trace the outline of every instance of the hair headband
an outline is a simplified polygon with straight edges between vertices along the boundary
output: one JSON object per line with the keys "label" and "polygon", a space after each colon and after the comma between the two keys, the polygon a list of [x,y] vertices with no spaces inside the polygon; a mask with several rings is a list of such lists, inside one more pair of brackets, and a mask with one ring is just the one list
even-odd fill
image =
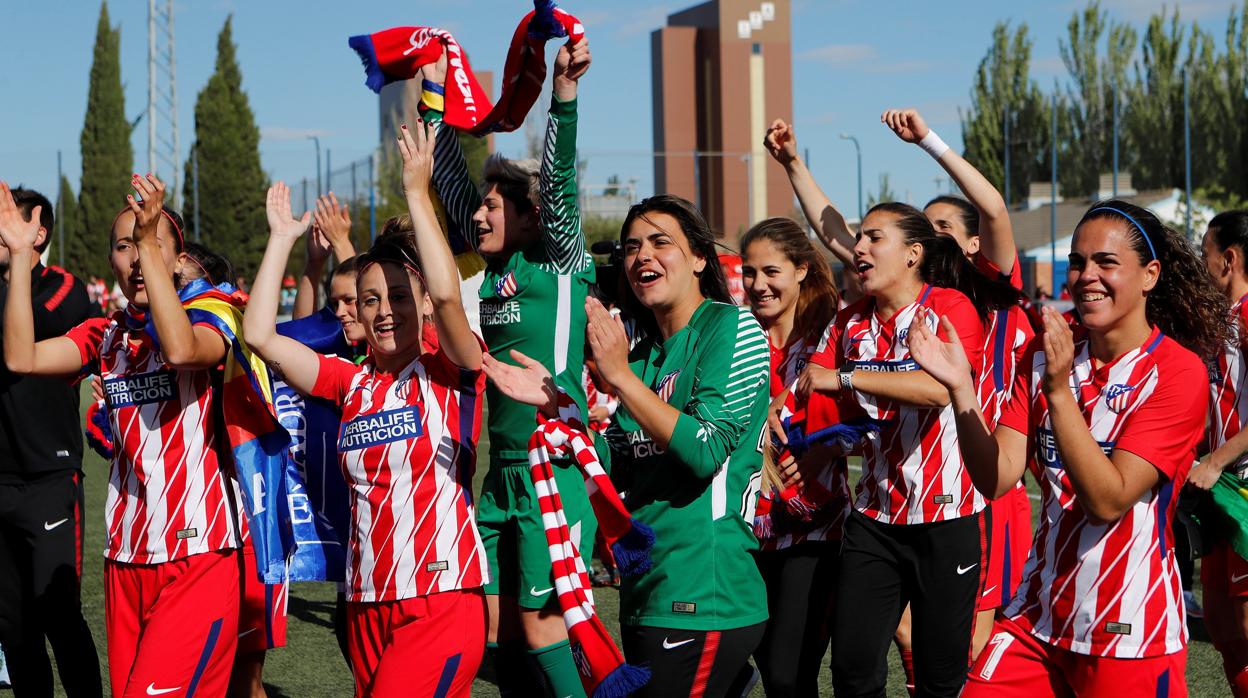
{"label": "hair headband", "polygon": [[1151,257],[1150,261],[1158,259],[1155,249],[1151,240],[1144,228],[1131,216],[1127,213],[1117,208],[1106,206],[1102,206],[1089,210],[1089,214],[1099,211],[1108,211],[1113,212],[1127,219],[1131,224],[1135,226],[1145,240],[1150,251]]}
{"label": "hair headband", "polygon": [[426,283],[419,265],[405,247],[389,240],[383,240],[376,244],[368,251],[359,255],[360,260],[357,273],[359,277],[363,277],[363,272],[371,265],[382,262],[390,262],[399,264],[415,275],[423,288]]}
{"label": "hair headband", "polygon": [[[162,216],[169,221],[180,246],[184,244],[183,232],[175,220],[163,206],[161,212]],[[117,213],[110,228],[114,226],[122,214],[132,211],[128,205]]]}

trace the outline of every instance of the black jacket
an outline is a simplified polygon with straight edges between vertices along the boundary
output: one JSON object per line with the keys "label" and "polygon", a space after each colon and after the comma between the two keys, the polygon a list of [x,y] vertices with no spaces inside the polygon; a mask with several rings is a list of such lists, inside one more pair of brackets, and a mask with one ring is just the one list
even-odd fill
{"label": "black jacket", "polygon": [[[15,482],[60,471],[81,469],[83,450],[83,430],[79,407],[79,388],[63,378],[22,376],[11,373],[0,358],[0,482]],[[83,283],[68,272],[39,264],[32,271],[32,291],[36,341],[64,335],[71,329],[99,311],[90,301]],[[7,283],[0,279],[0,319],[7,299]],[[0,335],[0,352],[4,346]]]}

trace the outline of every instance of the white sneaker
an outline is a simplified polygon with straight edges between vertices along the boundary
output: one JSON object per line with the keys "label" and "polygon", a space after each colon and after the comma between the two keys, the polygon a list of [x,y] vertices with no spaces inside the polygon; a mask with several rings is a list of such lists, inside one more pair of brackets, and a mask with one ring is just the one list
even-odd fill
{"label": "white sneaker", "polygon": [[1183,597],[1187,616],[1192,618],[1203,619],[1203,609],[1193,592],[1189,591],[1183,591]]}

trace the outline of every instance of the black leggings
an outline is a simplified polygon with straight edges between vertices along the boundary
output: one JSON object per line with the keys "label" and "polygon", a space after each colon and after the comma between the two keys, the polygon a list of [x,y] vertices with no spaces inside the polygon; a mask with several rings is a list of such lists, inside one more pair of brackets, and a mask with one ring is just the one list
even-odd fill
{"label": "black leggings", "polygon": [[913,653],[917,696],[958,696],[966,679],[977,598],[981,584],[981,516],[975,515],[936,523],[905,525],[893,525],[876,522],[855,511],[850,515],[845,528],[834,608],[832,679],[836,697],[884,696],[888,673],[887,654],[904,605],[911,604]]}
{"label": "black leggings", "polygon": [[710,698],[736,697],[742,694],[753,672],[747,661],[763,635],[765,623],[721,631],[695,631],[642,626],[622,626],[623,651],[628,663],[648,667],[651,672],[651,680],[633,695],[639,698],[680,698],[691,696]]}
{"label": "black leggings", "polygon": [[754,653],[768,698],[819,696],[818,675],[824,654],[829,645],[831,613],[840,554],[840,542],[803,542],[785,550],[756,553],[756,558],[767,589],[769,620],[762,641]]}

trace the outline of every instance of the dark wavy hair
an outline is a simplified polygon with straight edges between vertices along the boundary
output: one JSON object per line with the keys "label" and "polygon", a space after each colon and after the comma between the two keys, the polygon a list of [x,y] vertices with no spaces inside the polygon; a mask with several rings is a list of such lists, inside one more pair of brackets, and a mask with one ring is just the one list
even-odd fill
{"label": "dark wavy hair", "polygon": [[[1225,251],[1232,247],[1237,247],[1243,256],[1248,260],[1248,210],[1234,210],[1220,213],[1211,220],[1208,225],[1208,232],[1213,235],[1213,241],[1220,251]],[[1243,268],[1240,272],[1248,272],[1248,268]]]}
{"label": "dark wavy hair", "polygon": [[1088,221],[1108,219],[1121,223],[1130,232],[1129,243],[1144,266],[1155,257],[1162,267],[1156,286],[1146,295],[1146,320],[1203,359],[1210,359],[1223,349],[1229,337],[1228,300],[1209,282],[1206,265],[1184,235],[1162,223],[1151,211],[1124,201],[1111,199],[1093,204],[1076,226],[1075,233]]}
{"label": "dark wavy hair", "polygon": [[963,293],[972,303],[981,321],[985,321],[993,312],[1017,305],[1021,297],[1020,292],[1008,284],[991,278],[977,270],[972,262],[967,258],[959,244],[950,236],[938,234],[925,214],[912,206],[897,202],[885,202],[876,205],[869,210],[864,218],[878,211],[896,215],[894,223],[903,233],[905,245],[920,244],[924,250],[918,270],[921,280],[933,286],[951,288]]}
{"label": "dark wavy hair", "polygon": [[[698,274],[700,291],[704,297],[716,301],[730,304],[734,303],[728,291],[726,277],[717,255],[715,235],[704,217],[692,203],[680,197],[665,194],[648,197],[630,207],[621,227],[619,242],[623,244],[632,225],[638,219],[654,225],[649,215],[655,213],[667,214],[676,220],[692,251],[707,261],[703,271]],[[623,312],[635,321],[640,329],[652,337],[661,336],[653,312],[641,304],[634,294],[625,273],[620,273],[618,284],[618,294]]]}
{"label": "dark wavy hair", "polygon": [[814,247],[802,226],[788,217],[774,217],[759,222],[749,229],[741,239],[741,249],[743,256],[751,244],[759,240],[769,240],[797,267],[805,266],[807,271],[804,279],[801,283],[795,311],[794,334],[812,344],[817,343],[839,309],[839,294],[828,262]]}
{"label": "dark wavy hair", "polygon": [[203,278],[213,285],[224,283],[234,284],[237,277],[233,264],[227,257],[210,249],[201,243],[193,241],[187,241],[184,246],[183,252],[198,265],[204,274]]}
{"label": "dark wavy hair", "polygon": [[942,203],[954,206],[958,209],[963,223],[967,230],[968,237],[979,237],[980,214],[977,208],[966,199],[958,196],[950,195],[939,195],[928,202],[923,206],[924,210],[934,204]]}

